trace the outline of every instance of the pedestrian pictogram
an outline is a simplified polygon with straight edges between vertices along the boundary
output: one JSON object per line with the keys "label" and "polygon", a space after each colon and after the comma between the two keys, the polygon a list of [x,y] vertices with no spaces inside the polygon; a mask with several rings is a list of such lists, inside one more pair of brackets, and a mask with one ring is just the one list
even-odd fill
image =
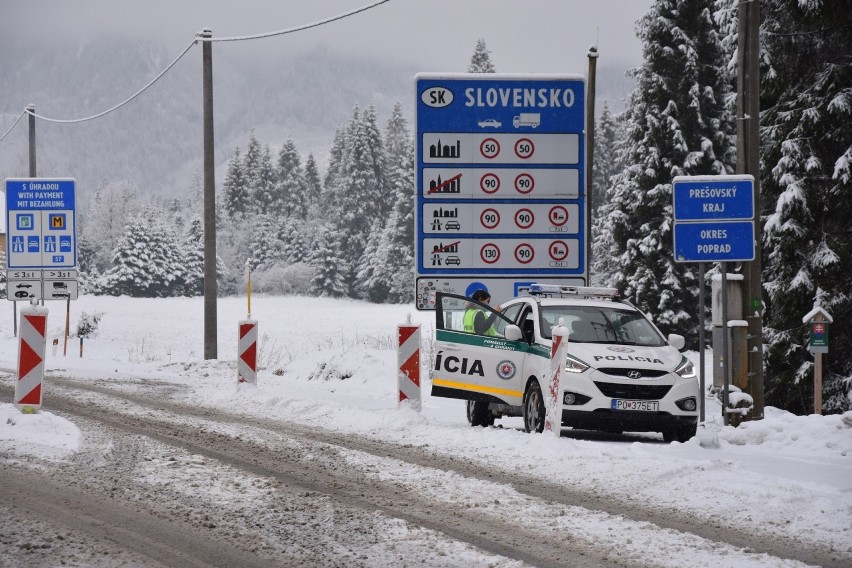
{"label": "pedestrian pictogram", "polygon": [[481,142],[480,147],[480,152],[482,156],[488,159],[494,159],[499,155],[500,151],[500,144],[496,139],[492,138],[486,138]]}
{"label": "pedestrian pictogram", "polygon": [[500,249],[496,244],[492,243],[487,243],[481,247],[480,257],[484,263],[489,264],[494,264],[499,260],[500,256]]}
{"label": "pedestrian pictogram", "polygon": [[488,194],[492,194],[496,192],[500,187],[500,180],[498,176],[493,173],[486,173],[481,177],[480,182],[480,187],[482,191]]}
{"label": "pedestrian pictogram", "polygon": [[528,173],[523,173],[518,175],[515,179],[514,184],[515,189],[520,193],[525,195],[530,193],[534,189],[535,181],[532,175]]}
{"label": "pedestrian pictogram", "polygon": [[532,157],[535,151],[535,146],[531,139],[527,138],[521,138],[515,142],[514,149],[515,153],[518,158],[525,159]]}
{"label": "pedestrian pictogram", "polygon": [[519,263],[524,264],[529,264],[533,260],[535,255],[533,247],[527,243],[520,243],[515,249],[514,254],[515,258]]}
{"label": "pedestrian pictogram", "polygon": [[534,224],[535,218],[534,212],[527,208],[522,208],[517,211],[514,216],[515,224],[521,229],[528,229]]}
{"label": "pedestrian pictogram", "polygon": [[494,229],[499,225],[500,221],[500,216],[499,212],[495,209],[491,208],[487,208],[481,213],[480,217],[480,221],[483,227],[487,229]]}

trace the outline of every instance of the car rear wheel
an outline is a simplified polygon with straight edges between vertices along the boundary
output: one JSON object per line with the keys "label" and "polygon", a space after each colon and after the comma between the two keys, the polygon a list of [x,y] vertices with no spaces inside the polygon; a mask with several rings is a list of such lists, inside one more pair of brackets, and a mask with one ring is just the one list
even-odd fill
{"label": "car rear wheel", "polygon": [[493,426],[496,417],[489,411],[487,402],[468,400],[466,405],[467,419],[471,426]]}
{"label": "car rear wheel", "polygon": [[526,432],[533,432],[540,433],[544,430],[545,416],[545,410],[543,398],[540,388],[537,381],[533,379],[527,387],[524,397],[523,415],[525,428]]}

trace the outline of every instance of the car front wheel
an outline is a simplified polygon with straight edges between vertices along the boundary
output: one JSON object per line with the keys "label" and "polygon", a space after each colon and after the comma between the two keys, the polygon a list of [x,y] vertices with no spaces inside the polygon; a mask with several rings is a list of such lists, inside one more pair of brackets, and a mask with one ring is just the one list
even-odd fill
{"label": "car front wheel", "polygon": [[524,398],[523,414],[525,430],[527,432],[533,432],[540,433],[543,431],[545,422],[545,410],[543,398],[540,388],[537,381],[533,379],[528,386],[525,393]]}

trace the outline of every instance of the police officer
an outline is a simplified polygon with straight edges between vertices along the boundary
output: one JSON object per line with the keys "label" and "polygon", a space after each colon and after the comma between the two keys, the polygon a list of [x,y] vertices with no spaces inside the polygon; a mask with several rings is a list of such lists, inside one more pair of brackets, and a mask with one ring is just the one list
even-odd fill
{"label": "police officer", "polygon": [[[463,318],[463,328],[466,333],[474,333],[479,335],[496,336],[497,334],[493,326],[494,321],[498,318],[496,312],[486,316],[484,310],[476,304],[469,303]],[[486,304],[490,303],[491,297],[487,290],[479,289],[472,294],[471,299]],[[501,311],[501,305],[496,306],[497,311]]]}

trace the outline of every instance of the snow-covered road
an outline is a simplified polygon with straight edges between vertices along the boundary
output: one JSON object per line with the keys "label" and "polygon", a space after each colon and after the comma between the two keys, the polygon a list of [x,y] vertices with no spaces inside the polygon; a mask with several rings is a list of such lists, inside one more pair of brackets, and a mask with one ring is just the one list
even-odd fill
{"label": "snow-covered road", "polygon": [[[238,388],[235,378],[236,321],[244,315],[237,300],[220,300],[220,360],[199,360],[201,299],[147,300],[83,297],[71,310],[105,313],[97,338],[87,342],[84,358],[49,354],[44,413],[24,416],[7,404],[0,404],[0,465],[10,482],[0,489],[0,564],[54,566],[59,558],[72,565],[233,565],[234,553],[247,565],[475,566],[568,565],[741,566],[851,565],[852,553],[852,415],[798,417],[770,408],[766,419],[734,428],[708,424],[720,438],[720,448],[704,449],[696,442],[664,444],[657,435],[608,435],[565,431],[561,439],[519,432],[517,419],[505,419],[494,429],[467,427],[461,402],[425,397],[423,413],[396,408],[394,330],[412,308],[305,298],[259,298],[254,301],[261,324],[261,370],[258,387]],[[4,326],[0,352],[0,367],[13,368],[17,345]],[[0,400],[11,400],[12,376],[0,380]],[[42,499],[26,499],[24,479],[39,489]],[[429,314],[415,314],[428,336]]]}

